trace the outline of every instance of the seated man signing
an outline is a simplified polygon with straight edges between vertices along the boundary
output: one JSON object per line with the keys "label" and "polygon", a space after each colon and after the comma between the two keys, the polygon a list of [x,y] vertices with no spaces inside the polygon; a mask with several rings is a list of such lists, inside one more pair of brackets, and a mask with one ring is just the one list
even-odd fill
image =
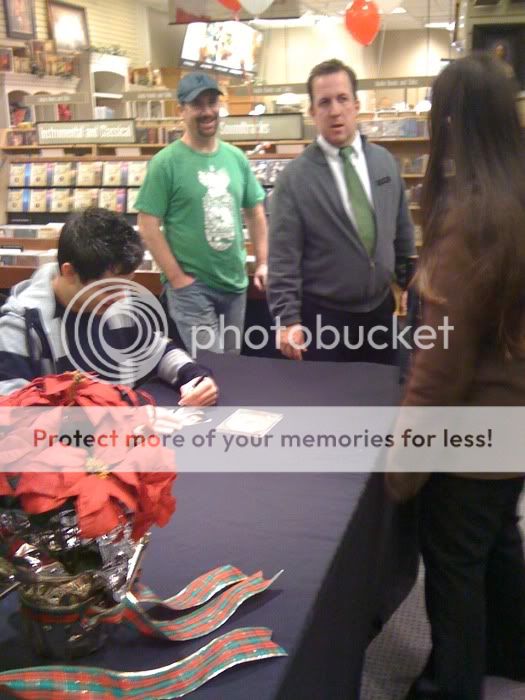
{"label": "seated man signing", "polygon": [[0,395],[12,392],[39,376],[74,370],[93,372],[103,381],[132,385],[151,375],[156,375],[180,391],[182,405],[213,405],[217,399],[217,387],[208,370],[199,365],[164,335],[162,309],[152,294],[131,280],[144,255],[144,249],[140,236],[123,218],[110,210],[91,208],[70,216],[62,229],[58,244],[57,263],[46,264],[37,270],[31,278],[14,286],[7,301],[0,310]]}

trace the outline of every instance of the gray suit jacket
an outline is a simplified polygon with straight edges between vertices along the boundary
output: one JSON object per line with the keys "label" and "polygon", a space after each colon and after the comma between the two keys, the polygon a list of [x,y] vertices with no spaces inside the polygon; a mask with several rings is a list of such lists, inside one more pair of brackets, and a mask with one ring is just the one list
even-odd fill
{"label": "gray suit jacket", "polygon": [[371,183],[376,225],[376,246],[373,255],[369,256],[351,220],[345,210],[329,165],[320,147],[315,142],[288,165],[280,176],[270,200],[270,229],[268,299],[273,316],[286,326],[301,321],[301,303],[304,295],[326,308],[355,312],[366,312],[378,307],[385,298],[395,276],[396,262],[415,253],[413,225],[408,210],[403,183],[393,156],[384,148],[367,142],[363,137],[363,146]]}

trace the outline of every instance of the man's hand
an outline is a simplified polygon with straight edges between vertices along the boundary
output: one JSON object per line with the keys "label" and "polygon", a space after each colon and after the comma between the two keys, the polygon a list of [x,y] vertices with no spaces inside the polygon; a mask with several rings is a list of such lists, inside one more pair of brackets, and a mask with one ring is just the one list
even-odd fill
{"label": "man's hand", "polygon": [[301,324],[293,324],[289,326],[279,328],[277,332],[278,334],[278,347],[284,356],[290,359],[298,360],[302,360],[302,353],[306,351],[304,333]]}
{"label": "man's hand", "polygon": [[188,286],[195,282],[195,278],[191,276],[184,273],[181,273],[176,277],[169,280],[171,285],[175,289],[180,289]]}
{"label": "man's hand", "polygon": [[207,406],[216,404],[218,396],[218,388],[212,377],[196,377],[180,387],[181,398],[179,402],[179,406]]}
{"label": "man's hand", "polygon": [[254,274],[254,285],[257,290],[263,292],[266,288],[268,272],[268,267],[266,263],[261,263],[256,266]]}

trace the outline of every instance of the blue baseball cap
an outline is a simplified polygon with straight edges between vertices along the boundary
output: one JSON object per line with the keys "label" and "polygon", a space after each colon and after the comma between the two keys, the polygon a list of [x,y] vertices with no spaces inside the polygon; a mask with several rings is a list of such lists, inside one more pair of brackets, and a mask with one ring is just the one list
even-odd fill
{"label": "blue baseball cap", "polygon": [[193,72],[184,76],[180,81],[177,88],[177,97],[180,103],[187,103],[191,102],[199,96],[203,92],[207,90],[213,90],[222,95],[223,94],[214,78],[205,73],[197,72]]}

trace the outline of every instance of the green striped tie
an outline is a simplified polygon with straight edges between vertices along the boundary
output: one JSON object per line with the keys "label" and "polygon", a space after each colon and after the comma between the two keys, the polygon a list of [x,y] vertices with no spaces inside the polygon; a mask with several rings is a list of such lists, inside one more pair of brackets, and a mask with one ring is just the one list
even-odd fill
{"label": "green striped tie", "polygon": [[374,214],[367,195],[364,189],[358,174],[355,169],[350,158],[355,154],[355,150],[352,146],[348,146],[339,150],[343,163],[344,172],[347,188],[358,233],[369,255],[371,255],[375,248],[376,232]]}

